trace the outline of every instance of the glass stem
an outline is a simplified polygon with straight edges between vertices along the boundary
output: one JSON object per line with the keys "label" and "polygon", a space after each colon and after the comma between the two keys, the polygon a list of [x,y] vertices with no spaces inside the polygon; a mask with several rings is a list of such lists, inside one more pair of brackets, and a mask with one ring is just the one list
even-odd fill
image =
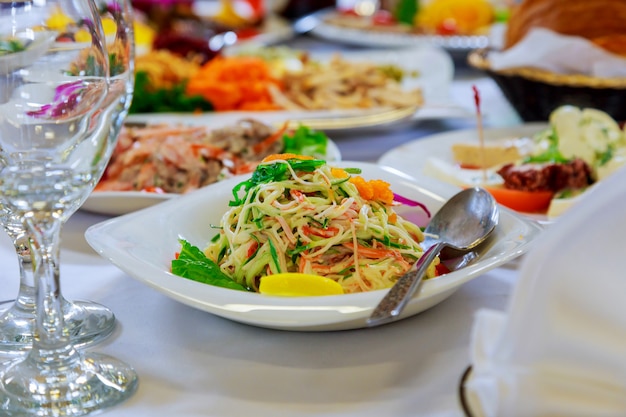
{"label": "glass stem", "polygon": [[36,224],[27,219],[28,228],[32,231],[30,242],[32,254],[36,299],[36,318],[33,345],[29,355],[29,359],[45,363],[63,361],[79,357],[72,344],[64,322],[60,281],[59,259],[60,255],[60,236],[61,222],[53,219],[48,219]]}
{"label": "glass stem", "polygon": [[24,315],[33,314],[36,308],[36,299],[35,282],[32,259],[31,256],[30,241],[26,233],[22,232],[13,234],[11,230],[7,230],[8,234],[12,240],[17,255],[18,261],[20,282],[18,294],[13,308],[18,311],[24,313]]}

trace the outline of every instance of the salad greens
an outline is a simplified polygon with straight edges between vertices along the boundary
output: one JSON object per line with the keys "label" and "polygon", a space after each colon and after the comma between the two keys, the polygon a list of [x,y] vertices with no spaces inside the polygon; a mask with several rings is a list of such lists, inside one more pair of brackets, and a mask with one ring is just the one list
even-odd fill
{"label": "salad greens", "polygon": [[246,291],[250,290],[231,279],[228,275],[224,274],[216,263],[206,257],[204,253],[197,247],[192,245],[187,241],[183,239],[178,239],[182,247],[177,259],[172,260],[171,265],[171,270],[173,274],[195,281],[216,286],[237,290]]}
{"label": "salad greens", "polygon": [[566,163],[570,161],[570,159],[564,157],[559,150],[559,145],[558,136],[554,128],[551,128],[547,131],[542,133],[537,136],[536,141],[544,141],[548,144],[544,152],[535,155],[531,155],[524,160],[523,163]]}

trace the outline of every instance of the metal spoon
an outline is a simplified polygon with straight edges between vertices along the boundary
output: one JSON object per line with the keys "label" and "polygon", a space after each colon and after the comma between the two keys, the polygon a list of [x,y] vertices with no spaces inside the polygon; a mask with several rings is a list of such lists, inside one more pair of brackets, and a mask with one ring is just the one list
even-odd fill
{"label": "metal spoon", "polygon": [[488,237],[498,223],[499,213],[497,205],[492,195],[482,188],[475,187],[463,190],[447,201],[433,217],[424,231],[425,239],[422,243],[425,251],[412,269],[400,278],[375,308],[367,323],[371,327],[397,320],[404,308],[419,288],[427,269],[434,259],[443,249],[447,247],[460,252],[466,252],[476,247]]}

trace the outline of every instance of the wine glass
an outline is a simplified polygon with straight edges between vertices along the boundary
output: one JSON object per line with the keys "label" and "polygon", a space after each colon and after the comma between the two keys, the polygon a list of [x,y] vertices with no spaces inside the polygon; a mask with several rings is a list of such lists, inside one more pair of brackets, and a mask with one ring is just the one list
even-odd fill
{"label": "wine glass", "polygon": [[[3,89],[7,89],[0,104],[0,202],[9,214],[23,223],[28,233],[35,286],[36,316],[32,346],[27,355],[11,362],[0,369],[0,415],[17,416],[78,416],[101,410],[119,403],[133,394],[137,386],[137,376],[132,367],[117,359],[101,354],[79,351],[72,343],[63,313],[60,280],[60,234],[62,226],[84,201],[100,178],[115,143],[112,130],[122,117],[120,111],[122,96],[127,93],[128,74],[109,75],[110,57],[106,49],[102,25],[96,3],[92,0],[26,0],[0,3],[0,36],[12,45],[10,52],[0,55],[0,74]],[[59,22],[66,26],[74,26],[81,36],[70,42],[60,41]]]}
{"label": "wine glass", "polygon": [[[10,214],[7,210],[0,210],[0,221],[13,243],[18,260],[20,284],[17,297],[10,307],[0,314],[0,354],[20,354],[32,346],[33,329],[36,315],[35,288],[29,245],[29,235],[19,218]],[[131,103],[134,84],[134,46],[132,28],[132,9],[129,0],[110,0],[97,4],[101,17],[107,21],[112,33],[105,31],[108,52],[110,57],[110,72],[114,82],[125,84],[126,94],[120,94],[118,106],[113,109],[114,120],[111,126],[109,139],[116,140]],[[116,322],[114,314],[106,307],[90,301],[69,301],[61,297],[61,304],[65,321],[71,338],[75,346],[85,346],[102,341],[114,331]],[[75,30],[63,36],[75,37],[77,29],[69,27],[69,31]]]}

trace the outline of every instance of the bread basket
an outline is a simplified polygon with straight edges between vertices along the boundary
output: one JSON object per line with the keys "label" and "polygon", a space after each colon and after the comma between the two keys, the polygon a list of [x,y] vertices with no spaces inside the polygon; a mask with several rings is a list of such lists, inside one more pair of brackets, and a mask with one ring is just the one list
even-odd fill
{"label": "bread basket", "polygon": [[626,78],[601,78],[578,74],[559,74],[536,68],[527,67],[502,70],[492,70],[488,58],[489,49],[479,49],[471,52],[468,56],[468,62],[470,66],[485,71],[498,85],[507,99],[524,121],[546,121],[553,110],[562,105],[572,105],[580,107],[589,107],[603,110],[618,121],[626,121]]}

